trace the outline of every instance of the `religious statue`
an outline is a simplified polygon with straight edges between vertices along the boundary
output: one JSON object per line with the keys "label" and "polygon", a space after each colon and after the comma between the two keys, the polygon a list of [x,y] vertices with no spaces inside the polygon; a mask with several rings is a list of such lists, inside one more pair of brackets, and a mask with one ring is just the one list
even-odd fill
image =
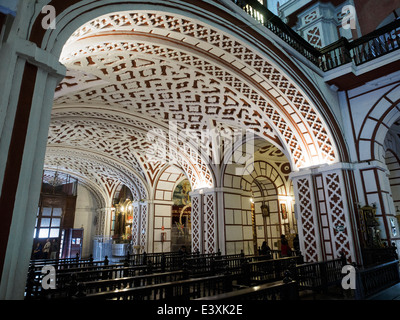
{"label": "religious statue", "polygon": [[364,242],[364,246],[369,248],[378,247],[382,247],[382,243],[380,237],[380,230],[378,229],[379,223],[375,216],[376,212],[376,206],[365,206],[359,209],[360,213],[360,225],[361,223],[360,229],[362,233]]}
{"label": "religious statue", "polygon": [[118,204],[115,205],[116,209],[116,223],[115,228],[114,235],[117,240],[130,240],[132,236],[133,209],[132,202],[129,198],[125,200],[121,200]]}

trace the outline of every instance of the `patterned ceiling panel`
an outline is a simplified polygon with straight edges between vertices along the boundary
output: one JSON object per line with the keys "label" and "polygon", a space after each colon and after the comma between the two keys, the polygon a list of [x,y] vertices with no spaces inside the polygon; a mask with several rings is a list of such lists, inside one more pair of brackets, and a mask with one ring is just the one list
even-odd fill
{"label": "patterned ceiling panel", "polygon": [[[60,59],[68,69],[67,75],[56,89],[52,122],[49,132],[49,146],[59,146],[96,151],[117,159],[152,185],[158,173],[170,160],[182,168],[192,183],[192,188],[214,185],[209,132],[217,127],[214,123],[250,130],[287,150],[293,167],[297,168],[319,163],[336,161],[336,150],[325,124],[319,114],[296,84],[258,52],[224,32],[193,19],[173,14],[140,11],[114,13],[100,17],[85,24],[72,35],[65,47]],[[166,158],[152,152],[157,146],[168,152]],[[171,123],[176,127],[178,139],[171,136]],[[102,114],[102,108],[110,111]],[[149,120],[140,122],[139,118]]]}
{"label": "patterned ceiling panel", "polygon": [[92,184],[99,186],[103,186],[105,194],[111,199],[116,187],[121,183],[127,186],[131,191],[135,200],[147,199],[148,195],[144,179],[134,174],[123,165],[120,164],[112,158],[64,146],[64,147],[47,147],[45,162],[47,167],[68,172],[76,177],[83,178]]}

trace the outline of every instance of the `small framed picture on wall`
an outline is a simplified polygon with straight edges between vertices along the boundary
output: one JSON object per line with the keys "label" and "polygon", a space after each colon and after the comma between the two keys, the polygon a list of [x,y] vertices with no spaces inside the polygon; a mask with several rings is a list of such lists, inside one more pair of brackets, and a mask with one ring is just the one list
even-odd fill
{"label": "small framed picture on wall", "polygon": [[281,203],[280,206],[281,207],[281,211],[282,219],[287,219],[287,212],[286,205],[285,203]]}

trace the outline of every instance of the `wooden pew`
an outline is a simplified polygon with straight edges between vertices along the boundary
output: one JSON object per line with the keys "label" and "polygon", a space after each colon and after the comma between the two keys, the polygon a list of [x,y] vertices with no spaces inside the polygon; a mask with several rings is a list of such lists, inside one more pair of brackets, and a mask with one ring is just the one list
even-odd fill
{"label": "wooden pew", "polygon": [[295,266],[294,268],[290,268],[291,275],[293,279],[297,282],[300,290],[305,290],[309,289],[313,291],[314,295],[317,292],[327,292],[328,289],[333,286],[338,286],[340,285],[344,275],[341,272],[343,267],[346,263],[345,256],[337,259],[326,261],[312,263],[308,263]]}
{"label": "wooden pew", "polygon": [[202,297],[215,295],[220,293],[232,291],[232,275],[219,275],[209,277],[195,278],[151,285],[140,287],[129,288],[120,290],[116,290],[108,292],[103,292],[79,296],[76,298],[86,300],[160,300],[171,299],[188,300]]}
{"label": "wooden pew", "polygon": [[[141,277],[142,285],[149,285],[151,277],[143,277],[154,272],[164,273],[168,270],[176,268],[176,262],[179,261],[179,269],[170,271],[179,271],[186,274],[185,278],[193,278],[221,276],[230,275],[234,281],[230,284],[233,289],[244,285],[249,286],[256,283],[262,283],[280,280],[284,277],[285,271],[296,265],[295,261],[299,257],[294,257],[266,260],[266,256],[246,256],[242,253],[233,255],[222,255],[218,253],[209,254],[181,255],[170,253],[170,260],[165,259],[165,254],[149,255],[158,258],[152,260],[143,255],[134,259],[128,255],[123,264],[111,265],[90,265],[77,268],[61,269],[57,270],[57,290],[49,292],[42,290],[40,280],[43,275],[36,272],[33,285],[27,285],[27,297],[35,298],[46,297],[54,297],[67,290],[83,293],[86,285],[95,290],[95,282],[104,283],[104,288],[111,288],[132,287],[124,280],[118,280],[123,278]],[[125,280],[132,283],[133,279]],[[159,284],[157,281],[152,284]]]}
{"label": "wooden pew", "polygon": [[258,261],[259,259],[263,259],[262,256],[248,255],[250,256],[244,256],[244,254],[235,254],[233,255],[222,255],[198,256],[186,258],[183,262],[184,267],[188,269],[192,277],[195,276],[203,276],[216,274],[221,273],[228,271],[235,274],[240,273],[241,265],[246,261]]}
{"label": "wooden pew", "polygon": [[88,262],[93,259],[91,254],[90,257],[86,259],[80,259],[78,252],[75,257],[66,258],[46,259],[33,259],[30,261],[30,265],[35,265],[37,266],[49,264],[62,264],[75,263],[79,261],[84,261]]}
{"label": "wooden pew", "polygon": [[117,289],[121,290],[122,289],[137,287],[140,287],[168,282],[180,281],[187,278],[187,273],[181,270],[177,271],[158,273],[141,275],[130,277],[125,277],[107,280],[91,281],[83,282],[81,288],[85,294],[91,294],[99,292],[105,292],[112,291]]}
{"label": "wooden pew", "polygon": [[213,296],[204,297],[196,299],[196,301],[213,300],[223,301],[224,300],[260,300],[264,301],[269,300],[298,300],[299,297],[298,292],[297,283],[293,280],[286,283],[282,281],[279,281],[245,288],[225,293],[218,294]]}
{"label": "wooden pew", "polygon": [[80,268],[103,265],[109,265],[109,261],[107,255],[104,260],[98,261],[94,261],[93,258],[83,259],[60,259],[36,261],[34,260],[30,262],[29,270],[40,271],[43,267],[48,266],[53,266],[57,270],[67,269]]}
{"label": "wooden pew", "polygon": [[155,253],[148,253],[144,252],[143,254],[139,254],[131,255],[128,253],[127,257],[120,262],[127,261],[133,265],[141,265],[145,264],[150,265],[154,268],[164,271],[169,271],[178,270],[183,268],[183,264],[185,260],[195,258],[208,258],[220,256],[222,254],[219,252],[215,253],[201,254],[197,252],[181,254],[177,252]]}
{"label": "wooden pew", "polygon": [[285,276],[285,272],[292,267],[296,265],[296,261],[297,257],[287,257],[285,258],[274,259],[249,262],[245,261],[242,267],[242,283],[249,286],[256,284],[264,283],[273,281],[282,280]]}
{"label": "wooden pew", "polygon": [[125,277],[132,277],[138,275],[146,274],[148,270],[146,265],[141,266],[127,267],[119,265],[112,265],[108,266],[93,266],[92,270],[72,269],[66,269],[57,271],[55,275],[56,281],[56,289],[51,289],[45,290],[42,286],[42,280],[45,275],[41,273],[36,273],[30,274],[27,282],[26,297],[28,299],[35,299],[39,298],[41,299],[54,297],[61,294],[63,291],[67,291],[72,285],[76,285],[76,283],[82,283],[90,281],[95,281]]}

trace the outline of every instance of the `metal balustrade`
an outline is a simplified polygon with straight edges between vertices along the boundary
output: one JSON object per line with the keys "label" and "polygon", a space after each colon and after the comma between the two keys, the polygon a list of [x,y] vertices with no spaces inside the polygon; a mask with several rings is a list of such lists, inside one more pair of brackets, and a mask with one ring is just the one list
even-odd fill
{"label": "metal balustrade", "polygon": [[309,43],[264,6],[256,0],[230,0],[235,4],[276,35],[283,40],[307,59],[323,71],[328,71],[349,63],[353,63],[357,66],[361,65],[400,49],[400,19],[393,22],[362,37],[351,42],[343,37],[336,42],[321,49],[316,48]]}

